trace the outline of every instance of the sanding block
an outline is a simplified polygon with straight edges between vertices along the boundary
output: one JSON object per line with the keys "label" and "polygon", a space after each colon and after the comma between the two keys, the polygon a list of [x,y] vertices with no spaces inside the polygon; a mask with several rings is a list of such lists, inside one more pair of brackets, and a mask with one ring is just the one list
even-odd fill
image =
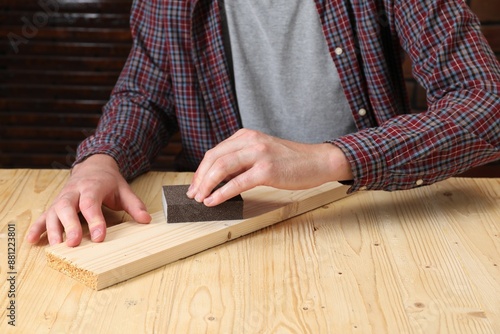
{"label": "sanding block", "polygon": [[162,187],[164,215],[167,223],[203,222],[204,221],[234,220],[243,219],[243,198],[238,195],[214,207],[208,207],[203,204],[191,199],[185,195],[190,185],[168,185]]}

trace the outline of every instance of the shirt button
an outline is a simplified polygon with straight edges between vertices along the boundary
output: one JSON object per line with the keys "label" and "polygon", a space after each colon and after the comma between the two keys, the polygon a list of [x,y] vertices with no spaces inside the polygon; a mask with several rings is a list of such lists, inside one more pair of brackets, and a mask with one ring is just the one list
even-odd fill
{"label": "shirt button", "polygon": [[335,50],[335,54],[337,55],[341,55],[343,53],[343,49],[339,47],[338,46]]}
{"label": "shirt button", "polygon": [[358,114],[361,116],[365,116],[367,113],[366,109],[362,108],[360,110],[359,108]]}
{"label": "shirt button", "polygon": [[423,184],[425,182],[421,179],[420,179],[416,181],[416,185],[419,186]]}

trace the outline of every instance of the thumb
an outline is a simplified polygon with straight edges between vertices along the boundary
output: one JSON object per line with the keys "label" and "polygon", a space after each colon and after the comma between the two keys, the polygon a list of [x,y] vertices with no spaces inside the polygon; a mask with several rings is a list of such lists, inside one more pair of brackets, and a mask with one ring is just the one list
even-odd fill
{"label": "thumb", "polygon": [[120,187],[119,192],[119,196],[121,203],[122,208],[133,218],[136,222],[145,224],[149,223],[152,219],[151,215],[147,212],[146,206],[139,197],[138,198],[127,183],[125,186]]}

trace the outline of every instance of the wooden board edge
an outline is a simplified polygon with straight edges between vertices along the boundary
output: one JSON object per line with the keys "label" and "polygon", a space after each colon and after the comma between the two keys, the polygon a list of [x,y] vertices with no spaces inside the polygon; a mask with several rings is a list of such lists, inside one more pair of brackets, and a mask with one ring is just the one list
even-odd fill
{"label": "wooden board edge", "polygon": [[[336,201],[348,196],[347,191],[347,187],[339,187],[330,190],[324,193],[315,195],[299,203],[293,202],[287,205],[259,216],[245,220],[235,224],[229,224],[223,228],[206,235],[191,239],[188,242],[165,249],[158,253],[149,255],[141,260],[141,266],[139,271],[124,273],[126,269],[121,267],[92,276],[98,278],[95,283],[91,280],[94,289],[100,290],[171,263],[188,257],[239,238],[277,223],[286,220],[315,209],[322,206]],[[154,262],[154,257],[161,260]],[[115,274],[118,271],[122,271],[120,275]]]}
{"label": "wooden board edge", "polygon": [[55,254],[50,251],[47,247],[45,251],[46,256],[46,260],[49,267],[60,272],[89,287],[95,290],[98,290],[98,276],[92,272],[86,269],[80,268],[64,258],[62,259]]}
{"label": "wooden board edge", "polygon": [[[348,196],[347,192],[348,186],[339,186],[307,198],[300,202],[293,202],[259,216],[221,226],[222,228],[205,235],[196,237],[178,245],[170,246],[166,245],[166,248],[158,252],[144,257],[140,260],[135,260],[128,263],[97,274],[84,268],[79,267],[70,261],[57,255],[50,247],[46,249],[47,262],[50,267],[95,290],[101,290],[115,284],[119,283],[168,264],[220,245],[248,234],[336,201]],[[141,265],[134,268],[133,264],[140,261]],[[127,267],[132,268],[130,271]]]}

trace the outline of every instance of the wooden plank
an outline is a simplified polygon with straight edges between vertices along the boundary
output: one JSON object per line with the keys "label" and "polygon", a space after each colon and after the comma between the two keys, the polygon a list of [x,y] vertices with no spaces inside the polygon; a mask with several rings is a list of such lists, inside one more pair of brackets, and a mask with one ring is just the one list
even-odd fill
{"label": "wooden plank", "polygon": [[0,124],[0,130],[4,138],[15,138],[32,139],[43,138],[49,140],[83,140],[94,132],[95,128],[87,128],[81,127],[69,128],[65,128],[50,126],[24,126],[14,127],[10,126],[6,127]]}
{"label": "wooden plank", "polygon": [[[37,18],[44,24],[39,24],[39,27],[43,26],[54,27],[90,27],[92,28],[105,27],[129,28],[130,13],[115,14],[99,13],[65,13],[39,14],[27,11],[19,11],[1,12],[0,10],[0,22],[7,26],[25,26],[27,21],[35,24]],[[32,18],[36,15],[34,19]]]}
{"label": "wooden plank", "polygon": [[53,41],[44,41],[32,40],[28,43],[19,45],[18,49],[11,44],[8,39],[0,39],[0,54],[28,55],[39,56],[57,56],[90,57],[116,57],[127,58],[131,48],[131,42],[97,42]]}
{"label": "wooden plank", "polygon": [[[33,169],[31,168],[46,169],[70,169],[75,159],[74,153],[68,152],[64,154],[64,150],[61,154],[43,153],[30,153],[32,154],[19,153],[11,154],[3,153],[0,157],[0,168],[26,168]],[[74,147],[70,150],[75,153],[76,147]]]}
{"label": "wooden plank", "polygon": [[496,54],[500,53],[500,24],[496,24],[494,25],[482,26],[481,29],[484,35],[492,49]]}
{"label": "wooden plank", "polygon": [[[49,112],[45,113],[35,112],[30,111],[24,112],[19,111],[15,112],[10,112],[8,110],[0,112],[0,124],[7,126],[38,126],[43,125],[47,126],[76,127],[95,128],[101,115],[95,114],[67,113],[69,114],[67,116],[60,113],[53,113]],[[23,139],[19,138],[17,139],[21,140]]]}
{"label": "wooden plank", "polygon": [[[51,14],[56,13],[63,13],[67,12],[76,13],[129,13],[132,1],[130,0],[57,0],[29,1],[0,0],[0,10],[6,10],[8,11],[15,10],[39,12]],[[40,4],[42,3],[46,4],[43,6]]]}
{"label": "wooden plank", "polygon": [[54,140],[42,140],[38,139],[34,140],[16,139],[17,138],[9,139],[0,139],[0,150],[2,153],[2,161],[6,155],[15,155],[24,154],[22,155],[40,154],[40,152],[52,154],[70,153],[75,153],[79,141],[74,141],[66,140],[68,141]]}
{"label": "wooden plank", "polygon": [[215,246],[335,201],[347,196],[347,187],[334,181],[312,189],[297,191],[282,190],[266,187],[257,187],[242,194],[244,201],[244,219],[240,220],[191,223],[167,224],[162,211],[154,213],[151,224],[143,225],[132,222],[126,222],[109,228],[105,243],[92,243],[87,235],[77,248],[69,248],[64,243],[46,248],[47,261],[49,266],[94,289],[99,290]]}
{"label": "wooden plank", "polygon": [[[0,70],[0,83],[5,82],[10,86],[19,85],[36,82],[37,86],[49,85],[56,86],[61,86],[65,87],[70,86],[100,86],[98,87],[109,86],[103,88],[113,87],[117,80],[119,74],[116,72],[93,72],[65,71],[60,71],[20,70],[4,71]],[[109,95],[105,98],[108,99]]]}
{"label": "wooden plank", "polygon": [[486,178],[500,178],[500,160],[498,160],[493,162],[486,165],[476,167],[469,170],[458,176],[462,177]]}
{"label": "wooden plank", "polygon": [[[55,27],[45,27],[38,29],[35,36],[37,41],[57,41],[78,42],[101,43],[131,43],[132,39],[129,28],[103,28]],[[2,40],[7,39],[12,33],[23,37],[23,32],[22,27],[10,26],[0,26],[0,37]],[[22,49],[23,44],[21,44],[18,49]],[[32,40],[33,37],[28,39],[28,40]]]}
{"label": "wooden plank", "polygon": [[0,84],[0,97],[16,97],[29,99],[32,98],[48,98],[57,99],[64,98],[77,100],[81,99],[86,100],[103,100],[109,98],[111,92],[114,86],[94,86],[86,85],[78,86],[74,85],[70,86],[55,85],[25,84],[10,84],[4,85]]}
{"label": "wooden plank", "polygon": [[26,99],[16,98],[0,98],[0,111],[20,111],[24,112],[27,111],[50,112],[58,112],[64,115],[77,112],[88,113],[93,113],[100,114],[102,107],[108,100],[80,100],[60,99],[56,100],[50,99],[30,99],[28,102]]}
{"label": "wooden plank", "polygon": [[26,56],[0,56],[0,69],[17,70],[39,70],[41,67],[48,71],[60,70],[65,71],[102,71],[106,72],[113,71],[121,71],[126,61],[123,57],[117,58],[103,58],[81,57],[57,57],[35,56]]}
{"label": "wooden plank", "polygon": [[499,17],[500,9],[500,2],[497,0],[472,0],[470,6],[472,10],[479,18],[483,22],[496,22],[500,21]]}

